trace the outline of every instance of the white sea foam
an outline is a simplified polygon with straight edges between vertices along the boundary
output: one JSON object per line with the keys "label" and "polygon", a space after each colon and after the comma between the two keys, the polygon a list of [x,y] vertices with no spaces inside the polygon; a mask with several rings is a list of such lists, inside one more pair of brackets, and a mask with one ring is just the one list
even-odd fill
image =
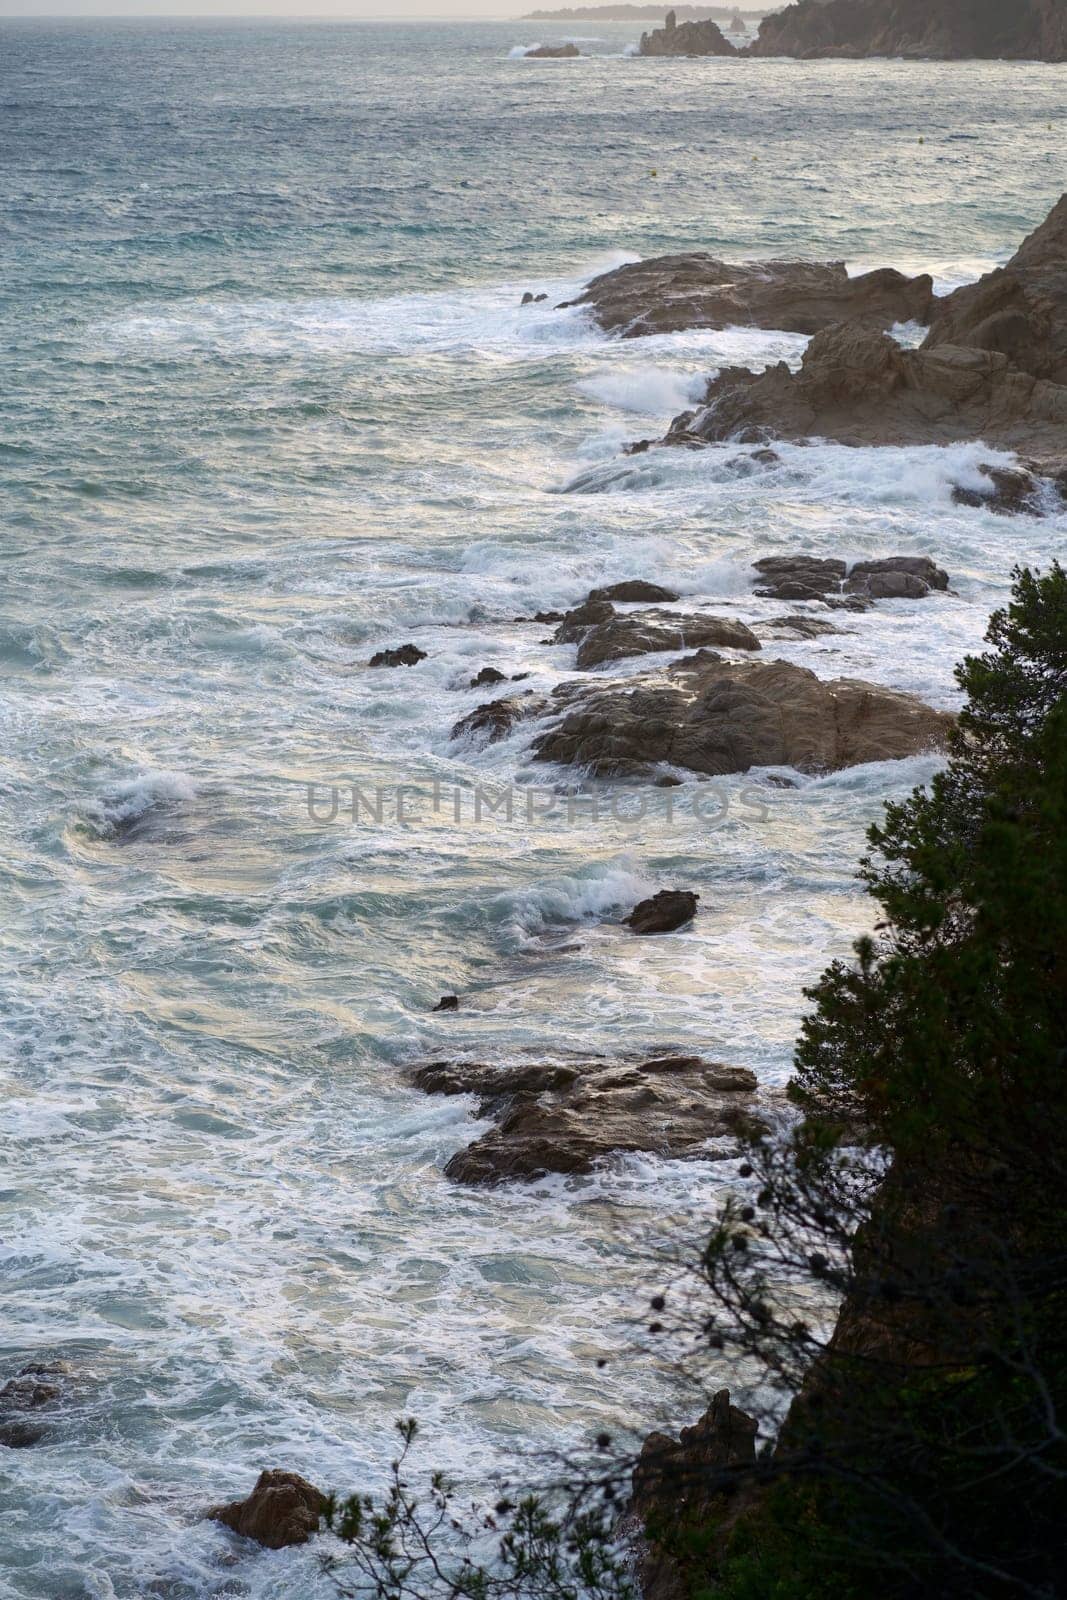
{"label": "white sea foam", "polygon": [[163,770],[145,770],[128,779],[109,785],[86,805],[86,814],[102,831],[113,832],[131,826],[152,811],[170,808],[195,798],[196,790],[191,780],[183,773]]}
{"label": "white sea foam", "polygon": [[618,368],[580,381],[578,387],[580,392],[617,409],[647,415],[672,415],[697,402],[704,393],[707,381],[707,372],[687,373],[651,363]]}

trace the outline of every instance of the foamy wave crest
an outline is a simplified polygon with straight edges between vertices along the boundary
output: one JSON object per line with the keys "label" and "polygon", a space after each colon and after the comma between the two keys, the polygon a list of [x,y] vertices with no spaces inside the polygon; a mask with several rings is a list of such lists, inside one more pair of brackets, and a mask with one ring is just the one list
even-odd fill
{"label": "foamy wave crest", "polygon": [[981,471],[983,464],[1010,466],[1016,459],[1009,453],[990,449],[978,442],[947,446],[853,447],[818,442],[804,446],[776,443],[773,448],[779,459],[770,465],[756,460],[754,448],[727,443],[710,445],[700,450],[664,447],[583,467],[556,492],[582,494],[676,492],[701,497],[733,488],[739,496],[780,497],[815,503],[828,501],[873,508],[915,504],[951,507],[953,488],[961,485],[988,493],[990,480]]}
{"label": "foamy wave crest", "polygon": [[652,416],[673,415],[698,401],[703,395],[707,380],[706,371],[688,373],[650,363],[607,371],[580,381],[577,386],[582,394],[620,410]]}
{"label": "foamy wave crest", "polygon": [[182,773],[163,770],[146,770],[128,780],[110,785],[86,807],[86,813],[91,824],[104,836],[112,836],[130,829],[152,812],[169,809],[195,798],[196,790],[190,779]]}
{"label": "foamy wave crest", "polygon": [[543,881],[519,891],[509,891],[496,897],[491,908],[494,920],[498,920],[522,943],[542,939],[556,929],[585,920],[601,918],[632,907],[642,898],[654,892],[651,882],[637,873],[627,860],[596,864],[581,874]]}

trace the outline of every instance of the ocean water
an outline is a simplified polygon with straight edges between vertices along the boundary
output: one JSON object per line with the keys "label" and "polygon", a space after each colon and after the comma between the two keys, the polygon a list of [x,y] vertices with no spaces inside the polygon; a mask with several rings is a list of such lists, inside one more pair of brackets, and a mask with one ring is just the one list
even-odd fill
{"label": "ocean water", "polygon": [[[670,1365],[634,1352],[632,1322],[664,1270],[656,1252],[694,1230],[734,1173],[730,1162],[620,1161],[592,1177],[479,1194],[450,1186],[441,1167],[476,1132],[468,1102],[425,1099],[407,1081],[411,1064],[459,1053],[492,1062],[560,1050],[618,1056],[670,1046],[752,1066],[769,1087],[785,1081],[806,984],[871,921],[853,865],[879,806],[931,774],[931,760],[867,767],[777,790],[742,779],[654,794],[644,818],[551,797],[574,776],[529,762],[529,728],[486,750],[449,741],[450,725],[485,696],[466,683],[485,664],[546,688],[570,674],[573,656],[520,616],[577,602],[595,582],[641,575],[749,621],[781,609],[751,598],[748,563],[766,552],[931,553],[951,572],[952,593],[844,619],[841,635],[775,650],[822,673],[864,676],[955,706],[954,662],[977,644],[1017,561],[1045,562],[1065,545],[1065,517],[1004,519],[951,505],[950,482],[992,458],[981,446],[891,451],[786,448],[768,473],[731,447],[623,459],[624,441],[660,430],[718,364],[800,359],[802,339],[741,330],[617,342],[560,303],[606,265],[683,246],[930,268],[945,289],[1005,258],[1064,188],[1062,72],[1046,66],[634,61],[635,29],[606,25],[580,61],[523,61],[531,25],[260,26],[0,25],[0,497],[0,927],[2,1111],[0,1380],[32,1358],[70,1363],[69,1395],[35,1449],[0,1451],[0,1594],[26,1600],[329,1596],[312,1550],[259,1552],[199,1520],[204,1504],[245,1492],[262,1465],[286,1465],[335,1488],[381,1486],[398,1414],[423,1419],[423,1462],[450,1468],[475,1495],[524,1453],[569,1448],[590,1434],[686,1420]],[[643,892],[678,883],[701,893],[700,919],[677,939],[632,941],[617,919]],[[416,670],[367,671],[373,650],[412,640],[428,653]],[[383,802],[327,821],[332,788]],[[516,796],[512,817],[474,808],[477,788]],[[458,1015],[430,1011],[447,991],[463,995]]]}

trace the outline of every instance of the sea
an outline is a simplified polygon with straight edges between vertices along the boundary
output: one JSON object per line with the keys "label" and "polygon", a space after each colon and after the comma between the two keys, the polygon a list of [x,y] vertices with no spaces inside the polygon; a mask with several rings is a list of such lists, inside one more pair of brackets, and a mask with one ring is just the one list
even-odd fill
{"label": "sea", "polygon": [[[692,605],[755,622],[782,608],[753,597],[751,562],[766,554],[930,554],[950,573],[950,591],[840,620],[840,634],[771,648],[824,676],[859,676],[957,707],[954,665],[979,642],[1019,563],[1045,564],[1067,544],[1067,522],[956,507],[950,488],[1000,456],[981,445],[886,450],[785,446],[769,469],[734,445],[623,456],[626,441],[658,435],[722,365],[799,361],[802,337],[733,329],[626,340],[605,336],[573,300],[592,275],[641,256],[702,247],[732,259],[791,256],[932,271],[942,293],[1006,259],[1066,187],[1064,69],[1036,64],[635,60],[636,26],[511,23],[5,23],[0,24],[0,1274],[0,1383],[31,1361],[69,1368],[33,1447],[0,1447],[0,1594],[7,1600],[324,1600],[337,1592],[318,1561],[331,1542],[266,1552],[203,1520],[205,1506],[247,1493],[261,1467],[290,1467],[328,1489],[380,1492],[404,1415],[420,1420],[411,1483],[443,1468],[471,1501],[534,1479],[600,1429],[621,1440],[694,1420],[702,1392],[745,1376],[705,1370],[699,1380],[640,1336],[649,1295],[674,1281],[737,1175],[736,1159],[618,1158],[594,1173],[479,1191],[451,1184],[444,1164],[484,1128],[470,1099],[428,1099],[409,1078],[431,1060],[639,1059],[668,1049],[752,1067],[770,1093],[786,1083],[807,987],[875,921],[855,866],[884,802],[931,778],[932,756],[813,778],[781,771],[663,789],[598,785],[531,760],[531,724],[490,747],[449,733],[488,693],[469,682],[486,665],[544,691],[573,675],[573,653],[532,617],[624,577],[667,583]],[[683,934],[635,940],[620,921],[637,900],[666,886],[699,892],[700,915]],[[410,642],[426,653],[415,668],[369,669],[372,653]],[[578,34],[580,59],[529,60],[522,49]]]}

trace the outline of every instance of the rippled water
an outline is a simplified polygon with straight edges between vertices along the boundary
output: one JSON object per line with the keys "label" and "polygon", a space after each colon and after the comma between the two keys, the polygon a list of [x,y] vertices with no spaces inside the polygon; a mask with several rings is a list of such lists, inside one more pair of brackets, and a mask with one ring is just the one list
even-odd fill
{"label": "rippled water", "polygon": [[[493,1062],[521,1051],[693,1047],[784,1081],[805,984],[870,921],[851,874],[866,822],[931,769],[928,761],[864,768],[766,794],[766,817],[729,781],[725,818],[693,816],[691,785],[668,818],[473,816],[473,788],[562,777],[528,762],[527,731],[485,752],[449,743],[451,723],[484,696],[463,686],[486,663],[551,686],[572,662],[519,614],[576,602],[595,581],[646,575],[750,620],[778,609],[750,598],[748,563],[763,552],[934,553],[956,592],[847,619],[845,635],[777,650],[824,673],[856,673],[953,705],[952,663],[978,640],[1016,562],[1061,550],[1067,524],[953,509],[947,485],[988,451],[785,449],[774,471],[754,475],[731,449],[620,459],[621,442],[661,427],[717,363],[799,358],[800,339],[735,331],[613,343],[560,301],[613,261],[683,246],[930,266],[947,288],[1005,256],[1062,190],[1062,74],[1037,66],[632,61],[633,31],[614,25],[579,63],[511,59],[528,26],[198,27],[3,26],[0,662],[3,1115],[2,1376],[35,1356],[70,1362],[74,1396],[36,1449],[2,1452],[4,1593],[22,1597],[326,1596],[311,1553],[242,1551],[197,1513],[275,1463],[338,1486],[379,1484],[397,1413],[424,1418],[427,1455],[477,1488],[519,1447],[562,1446],[596,1426],[654,1422],[672,1384],[649,1360],[593,1361],[626,1345],[625,1319],[650,1278],[641,1240],[728,1181],[722,1165],[625,1161],[593,1178],[480,1195],[451,1188],[440,1168],[472,1132],[467,1104],[424,1099],[404,1079],[408,1063],[461,1050]],[[306,785],[433,786],[449,799],[399,825],[391,798],[380,823],[309,817]],[[613,919],[644,890],[678,882],[701,892],[702,917],[683,938],[633,942]],[[367,672],[371,651],[412,639],[429,654],[415,671]],[[457,1016],[429,1011],[448,990],[464,995]]]}

